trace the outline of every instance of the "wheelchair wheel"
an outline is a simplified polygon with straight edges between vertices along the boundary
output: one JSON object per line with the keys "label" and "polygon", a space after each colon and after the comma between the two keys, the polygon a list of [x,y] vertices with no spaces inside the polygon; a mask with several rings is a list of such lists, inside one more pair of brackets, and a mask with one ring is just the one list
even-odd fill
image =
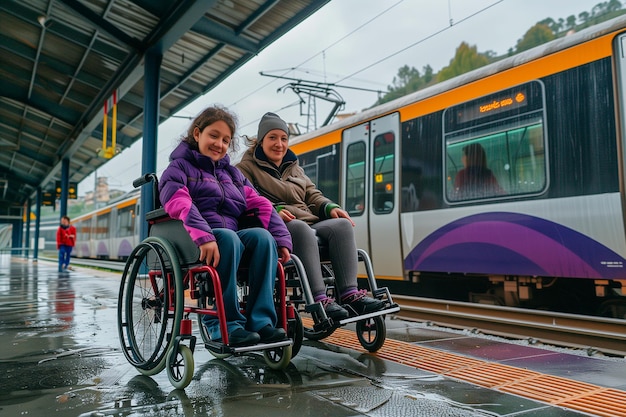
{"label": "wheelchair wheel", "polygon": [[277,370],[281,370],[286,368],[289,364],[291,360],[292,356],[292,345],[285,346],[271,349],[268,349],[263,352],[265,361],[268,366],[272,369]]}
{"label": "wheelchair wheel", "polygon": [[386,326],[382,316],[377,316],[366,319],[356,322],[356,332],[359,341],[364,348],[370,352],[377,352],[383,345],[386,338]]}
{"label": "wheelchair wheel", "polygon": [[173,339],[178,335],[183,312],[184,294],[182,290],[182,276],[175,251],[167,241],[156,237],[148,237],[133,250],[126,264],[121,280],[118,301],[118,330],[123,352],[127,360],[144,375],[155,375],[166,367],[166,357]]}
{"label": "wheelchair wheel", "polygon": [[167,367],[168,379],[173,386],[178,389],[183,389],[189,385],[193,377],[194,365],[194,361],[193,354],[190,348],[180,343],[176,352],[172,355],[167,354]]}

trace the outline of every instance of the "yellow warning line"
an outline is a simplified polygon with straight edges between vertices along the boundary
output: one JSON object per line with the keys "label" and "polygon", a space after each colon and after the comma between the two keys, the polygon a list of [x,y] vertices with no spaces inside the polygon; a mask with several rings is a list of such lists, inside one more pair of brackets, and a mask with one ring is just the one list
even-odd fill
{"label": "yellow warning line", "polygon": [[[603,387],[570,379],[548,375],[542,373],[445,352],[387,338],[381,350],[373,354],[380,358],[495,390],[603,417],[626,417],[626,391]],[[354,332],[340,328],[322,341],[327,343],[359,351],[367,352],[360,344]],[[312,326],[312,321],[308,318],[301,318],[306,326]]]}

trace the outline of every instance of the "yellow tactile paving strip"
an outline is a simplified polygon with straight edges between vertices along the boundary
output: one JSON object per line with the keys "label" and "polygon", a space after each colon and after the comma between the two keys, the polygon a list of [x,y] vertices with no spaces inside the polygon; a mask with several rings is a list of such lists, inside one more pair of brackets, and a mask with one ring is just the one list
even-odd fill
{"label": "yellow tactile paving strip", "polygon": [[[542,402],[604,417],[626,417],[626,391],[617,390],[510,366],[466,357],[387,338],[381,349],[374,354],[380,358],[495,390],[512,394]],[[359,342],[354,332],[339,328],[330,336],[322,340],[323,342],[351,349],[366,352]],[[307,318],[303,318],[304,325],[311,326],[313,322]]]}

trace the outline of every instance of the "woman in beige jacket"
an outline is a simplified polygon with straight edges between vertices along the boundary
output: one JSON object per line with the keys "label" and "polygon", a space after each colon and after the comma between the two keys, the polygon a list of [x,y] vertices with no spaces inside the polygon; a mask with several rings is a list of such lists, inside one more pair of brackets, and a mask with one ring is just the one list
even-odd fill
{"label": "woman in beige jacket", "polygon": [[[358,290],[357,285],[358,260],[353,228],[354,224],[347,212],[324,196],[299,165],[297,156],[289,149],[289,132],[287,124],[275,113],[266,113],[260,121],[256,140],[251,140],[251,145],[237,166],[256,188],[259,193],[271,201],[292,235],[293,253],[299,257],[305,267],[315,302],[321,302],[325,309],[327,316],[337,321],[345,318],[380,310],[385,306],[382,301],[367,296],[365,290]],[[341,305],[327,296],[322,274],[318,247],[317,236],[327,244],[336,281],[337,294]]]}

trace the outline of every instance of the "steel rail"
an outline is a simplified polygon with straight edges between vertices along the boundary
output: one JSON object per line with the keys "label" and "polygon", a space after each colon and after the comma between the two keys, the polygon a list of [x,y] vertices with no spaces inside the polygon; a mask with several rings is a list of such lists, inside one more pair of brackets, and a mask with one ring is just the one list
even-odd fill
{"label": "steel rail", "polygon": [[398,295],[394,295],[392,299],[402,307],[395,317],[408,320],[432,323],[439,326],[474,330],[493,335],[516,339],[528,339],[531,343],[540,342],[546,344],[587,350],[589,355],[599,352],[611,355],[626,356],[626,320],[569,314],[490,305],[475,304]]}

